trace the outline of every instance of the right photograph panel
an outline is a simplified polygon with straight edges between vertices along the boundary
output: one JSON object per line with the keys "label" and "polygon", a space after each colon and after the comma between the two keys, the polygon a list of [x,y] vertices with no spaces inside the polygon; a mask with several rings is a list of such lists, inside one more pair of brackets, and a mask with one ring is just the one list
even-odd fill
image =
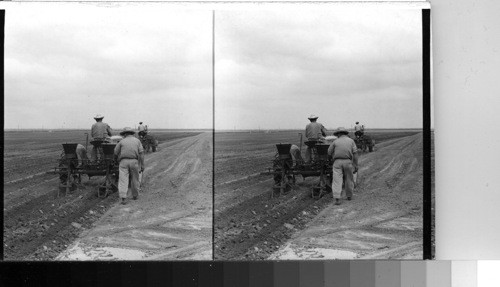
{"label": "right photograph panel", "polygon": [[215,11],[215,87],[214,194],[214,260],[421,259],[423,255],[424,137],[424,119],[426,112],[423,105],[422,9],[418,8],[333,8],[301,6],[301,9]]}

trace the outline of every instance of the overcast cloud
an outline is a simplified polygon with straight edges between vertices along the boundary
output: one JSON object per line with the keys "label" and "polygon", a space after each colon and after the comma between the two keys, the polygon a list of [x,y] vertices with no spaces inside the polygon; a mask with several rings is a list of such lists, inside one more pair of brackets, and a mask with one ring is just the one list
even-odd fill
{"label": "overcast cloud", "polygon": [[327,129],[342,126],[351,127],[357,120],[369,128],[422,128],[422,76],[421,9],[393,9],[355,10],[341,9],[310,10],[238,11],[217,11],[215,17],[215,91],[215,129],[247,129],[304,128],[309,114],[316,114]]}
{"label": "overcast cloud", "polygon": [[63,128],[90,128],[95,113],[102,113],[113,129],[121,129],[125,126],[136,126],[142,120],[152,128],[212,128],[212,11],[162,9],[160,5],[129,5],[109,6],[93,4],[50,5],[44,2],[45,7],[24,5],[6,10],[5,38],[5,128]]}

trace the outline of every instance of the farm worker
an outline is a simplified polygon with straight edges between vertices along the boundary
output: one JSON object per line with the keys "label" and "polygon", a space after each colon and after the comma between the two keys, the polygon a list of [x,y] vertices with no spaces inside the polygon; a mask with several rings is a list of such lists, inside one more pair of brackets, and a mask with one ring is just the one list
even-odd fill
{"label": "farm worker", "polygon": [[138,196],[138,192],[140,187],[139,180],[139,172],[143,172],[144,168],[144,163],[143,148],[140,140],[133,136],[136,132],[131,128],[126,126],[120,134],[124,138],[115,146],[114,155],[118,158],[119,166],[119,181],[118,185],[119,195],[121,199],[121,204],[126,204],[127,193],[129,184],[129,175],[131,179],[131,188],[133,199],[136,200]]}
{"label": "farm worker", "polygon": [[87,153],[85,147],[81,144],[77,144],[76,151],[77,158],[78,160],[78,164],[77,168],[81,167],[83,163],[83,160],[88,160]]}
{"label": "farm worker", "polygon": [[295,164],[295,165],[300,164],[303,160],[301,154],[301,152],[298,146],[292,144],[290,149],[290,153],[292,157],[292,159]]}
{"label": "farm worker", "polygon": [[[97,122],[93,124],[91,128],[91,136],[94,141],[103,141],[105,140],[107,136],[112,136],[112,131],[110,127],[107,123],[102,122],[104,116],[100,114],[97,114],[94,118]],[[92,160],[97,160],[98,148],[94,145],[93,147],[91,156]]]}
{"label": "farm worker", "polygon": [[336,205],[341,204],[341,199],[343,178],[345,175],[345,187],[347,199],[351,200],[353,195],[354,183],[353,178],[358,169],[358,163],[357,148],[355,142],[348,135],[349,132],[343,127],[339,127],[334,133],[338,138],[331,143],[328,149],[328,155],[332,155],[333,161],[332,188],[333,197]]}
{"label": "farm worker", "polygon": [[359,138],[360,137],[363,135],[364,130],[364,126],[359,124],[359,123],[357,120],[354,130],[355,128],[355,136]]}
{"label": "farm worker", "polygon": [[140,137],[144,137],[145,135],[147,130],[146,126],[143,125],[143,122],[139,122],[138,131],[139,131],[138,133]]}
{"label": "farm worker", "polygon": [[[308,118],[311,122],[306,126],[305,133],[305,137],[310,141],[317,141],[322,137],[326,136],[326,130],[322,124],[317,122],[318,117],[314,115],[312,115]],[[305,162],[310,164],[311,160],[311,148],[307,147],[306,149],[305,156]]]}
{"label": "farm worker", "polygon": [[111,137],[112,135],[112,131],[110,127],[107,123],[105,123],[102,121],[104,117],[103,115],[99,114],[97,114],[94,118],[97,122],[93,124],[91,128],[91,135],[94,141],[95,140],[104,140],[107,136]]}

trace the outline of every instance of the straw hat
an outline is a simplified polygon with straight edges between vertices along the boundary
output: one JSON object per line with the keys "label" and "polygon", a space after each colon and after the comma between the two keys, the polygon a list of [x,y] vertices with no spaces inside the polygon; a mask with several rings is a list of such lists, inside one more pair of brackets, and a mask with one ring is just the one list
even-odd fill
{"label": "straw hat", "polygon": [[307,118],[310,120],[318,119],[318,116],[316,116],[313,114],[312,114]]}
{"label": "straw hat", "polygon": [[124,136],[126,134],[135,134],[135,131],[130,127],[126,127],[123,129],[124,130],[120,132],[120,135]]}
{"label": "straw hat", "polygon": [[97,114],[94,118],[95,119],[102,119],[105,117],[101,114]]}
{"label": "straw hat", "polygon": [[343,127],[340,127],[336,129],[333,133],[334,136],[338,136],[338,134],[343,133],[347,135],[348,134],[349,134],[348,130]]}

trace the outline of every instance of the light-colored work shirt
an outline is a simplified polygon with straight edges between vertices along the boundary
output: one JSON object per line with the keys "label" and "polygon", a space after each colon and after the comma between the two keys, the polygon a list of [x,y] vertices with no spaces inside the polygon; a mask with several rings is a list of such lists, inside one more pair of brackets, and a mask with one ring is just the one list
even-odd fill
{"label": "light-colored work shirt", "polygon": [[290,154],[292,155],[292,159],[295,161],[302,160],[302,158],[300,150],[298,146],[292,144],[290,150]]}
{"label": "light-colored work shirt", "polygon": [[79,161],[83,160],[87,160],[88,159],[87,157],[86,150],[84,146],[80,144],[77,144],[76,151],[77,157]]}
{"label": "light-colored work shirt", "polygon": [[341,136],[331,143],[328,149],[328,155],[333,155],[333,160],[338,159],[348,159],[352,160],[354,155],[352,154],[357,153],[357,148],[355,142],[351,138],[346,135],[341,135]]}
{"label": "light-colored work shirt", "polygon": [[107,135],[110,136],[112,135],[110,126],[106,123],[102,122],[97,122],[93,124],[91,128],[91,134],[92,138],[96,139],[97,138],[102,139],[106,137]]}
{"label": "light-colored work shirt", "polygon": [[116,146],[114,152],[115,155],[118,156],[118,162],[122,159],[139,159],[139,154],[143,153],[144,150],[142,145],[139,139],[138,139],[132,135],[128,135],[119,142]]}
{"label": "light-colored work shirt", "polygon": [[326,136],[326,130],[322,124],[317,122],[311,122],[306,126],[305,135],[307,139],[319,139],[321,135]]}
{"label": "light-colored work shirt", "polygon": [[138,126],[138,130],[139,132],[144,131],[146,130],[145,126],[141,124],[141,125]]}
{"label": "light-colored work shirt", "polygon": [[362,129],[361,125],[359,124],[358,123],[355,127],[355,131],[361,131]]}

